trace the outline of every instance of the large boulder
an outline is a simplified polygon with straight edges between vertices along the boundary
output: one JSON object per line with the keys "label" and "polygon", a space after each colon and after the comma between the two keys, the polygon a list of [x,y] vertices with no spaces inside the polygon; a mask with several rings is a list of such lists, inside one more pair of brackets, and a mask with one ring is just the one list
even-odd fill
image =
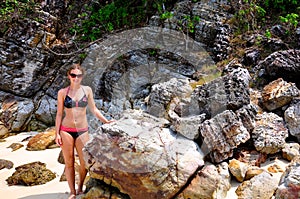
{"label": "large boulder", "polygon": [[91,139],[86,145],[84,149],[85,161],[91,177],[104,181],[105,183],[118,188],[121,192],[129,195],[131,199],[140,198],[169,198],[175,195],[186,184],[188,180],[200,167],[204,165],[203,156],[196,143],[185,138],[172,133],[168,128],[164,128],[169,123],[166,120],[157,118],[139,111],[130,110],[124,112],[122,117],[116,123],[103,125],[93,134]]}

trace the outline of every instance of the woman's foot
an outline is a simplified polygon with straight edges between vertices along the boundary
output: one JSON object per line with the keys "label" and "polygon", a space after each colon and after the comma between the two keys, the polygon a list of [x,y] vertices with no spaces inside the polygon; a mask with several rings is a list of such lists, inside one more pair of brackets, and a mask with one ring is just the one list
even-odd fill
{"label": "woman's foot", "polygon": [[74,194],[70,194],[68,199],[76,199],[76,195]]}
{"label": "woman's foot", "polygon": [[80,195],[85,193],[81,190],[77,190],[77,191],[76,195]]}

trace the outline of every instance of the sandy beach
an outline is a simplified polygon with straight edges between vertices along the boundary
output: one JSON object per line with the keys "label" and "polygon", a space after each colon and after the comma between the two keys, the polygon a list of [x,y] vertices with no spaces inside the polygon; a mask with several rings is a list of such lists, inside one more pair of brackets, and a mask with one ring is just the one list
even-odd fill
{"label": "sandy beach", "polygon": [[[63,173],[64,165],[59,163],[57,160],[60,150],[60,148],[51,149],[47,149],[42,151],[27,151],[26,148],[28,141],[21,142],[26,138],[35,134],[36,132],[27,132],[25,133],[21,133],[15,136],[11,136],[7,138],[5,138],[6,142],[0,142],[0,158],[3,159],[12,161],[14,163],[14,167],[10,169],[3,168],[0,172],[0,196],[6,199],[63,199],[67,198],[69,194],[68,191],[69,189],[66,181],[64,182],[59,182],[60,177]],[[33,186],[8,186],[6,180],[10,176],[15,172],[15,167],[32,162],[36,162],[34,161],[39,161],[45,163],[47,168],[56,174],[56,178],[46,184]],[[24,145],[23,147],[15,151],[8,147],[13,143],[19,143]]]}
{"label": "sandy beach", "polygon": [[[64,169],[64,165],[59,163],[57,159],[60,152],[60,148],[51,149],[47,149],[42,151],[27,151],[26,148],[28,141],[22,141],[22,140],[37,133],[35,132],[26,132],[16,135],[5,138],[6,142],[0,142],[0,159],[10,160],[14,163],[14,167],[10,169],[3,168],[0,172],[0,196],[6,199],[64,199],[68,198],[69,194],[69,189],[66,181],[61,182],[59,181]],[[47,168],[56,174],[57,177],[53,180],[47,183],[42,185],[30,186],[8,186],[6,180],[10,176],[15,172],[15,167],[32,162],[36,162],[34,161],[39,161],[45,163]],[[232,179],[232,187],[228,193],[226,199],[237,199],[235,191],[239,183]],[[265,169],[276,162],[278,164],[284,169],[287,162],[279,160],[274,161],[265,163],[263,167]],[[13,143],[20,143],[25,146],[13,152],[11,148],[7,148]],[[277,173],[276,175],[280,175],[283,173]],[[77,198],[81,198],[78,195]]]}

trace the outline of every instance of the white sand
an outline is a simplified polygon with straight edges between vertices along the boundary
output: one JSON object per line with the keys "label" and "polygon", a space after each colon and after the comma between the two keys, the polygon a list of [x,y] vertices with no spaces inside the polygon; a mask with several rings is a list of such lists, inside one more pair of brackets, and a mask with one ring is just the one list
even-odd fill
{"label": "white sand", "polygon": [[[41,151],[27,151],[26,148],[28,141],[21,142],[22,140],[34,134],[34,132],[27,133],[21,133],[15,136],[5,138],[6,142],[0,142],[0,159],[10,160],[14,163],[14,167],[10,169],[3,168],[0,172],[0,194],[1,198],[10,199],[63,199],[68,198],[69,194],[69,188],[67,182],[58,182],[63,172],[65,166],[57,161],[61,148],[49,149]],[[29,163],[39,161],[46,164],[46,168],[50,169],[52,172],[56,173],[57,177],[51,181],[47,183],[42,185],[30,186],[26,186],[18,185],[8,186],[6,180],[9,177],[15,172],[15,167],[25,164]],[[13,152],[11,148],[7,148],[13,143],[19,143],[25,146]]]}
{"label": "white sand", "polygon": [[[59,163],[57,160],[60,152],[60,148],[51,149],[47,149],[42,151],[27,151],[26,148],[28,141],[21,142],[22,140],[30,136],[35,134],[35,132],[25,132],[12,137],[5,138],[6,142],[0,142],[0,159],[10,160],[14,163],[14,167],[10,169],[3,168],[5,169],[0,170],[0,194],[1,198],[10,199],[64,199],[68,198],[69,194],[69,189],[68,185],[66,181],[60,182],[59,181],[64,169],[64,165]],[[50,169],[52,172],[56,173],[57,177],[53,180],[47,183],[42,185],[30,186],[24,186],[18,185],[8,186],[6,180],[9,177],[15,172],[15,167],[25,164],[29,163],[39,161],[46,164],[46,168]],[[235,192],[236,189],[240,183],[239,183],[232,179],[232,187],[228,193],[226,199],[237,199]],[[286,161],[277,160],[275,161],[269,162],[263,165],[265,169],[270,165],[274,164],[275,162],[280,165],[282,169],[285,169]],[[11,148],[7,148],[13,143],[20,143],[25,146],[13,152]],[[277,175],[281,175],[283,173],[278,173]]]}

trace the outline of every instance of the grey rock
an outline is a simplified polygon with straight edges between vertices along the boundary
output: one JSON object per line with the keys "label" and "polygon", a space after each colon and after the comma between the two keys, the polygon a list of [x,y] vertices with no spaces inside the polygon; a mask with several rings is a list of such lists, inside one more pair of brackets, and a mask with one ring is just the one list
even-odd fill
{"label": "grey rock", "polygon": [[300,141],[300,101],[296,101],[298,102],[292,104],[286,109],[284,113],[284,117],[287,127],[289,130],[290,134],[294,136]]}
{"label": "grey rock", "polygon": [[209,156],[213,162],[221,162],[225,160],[233,155],[233,150],[238,147],[241,143],[245,143],[246,141],[250,139],[250,135],[246,128],[244,127],[242,123],[234,112],[229,110],[227,110],[204,122],[200,125],[199,130],[203,139],[203,143],[201,146],[201,148],[205,154]]}

